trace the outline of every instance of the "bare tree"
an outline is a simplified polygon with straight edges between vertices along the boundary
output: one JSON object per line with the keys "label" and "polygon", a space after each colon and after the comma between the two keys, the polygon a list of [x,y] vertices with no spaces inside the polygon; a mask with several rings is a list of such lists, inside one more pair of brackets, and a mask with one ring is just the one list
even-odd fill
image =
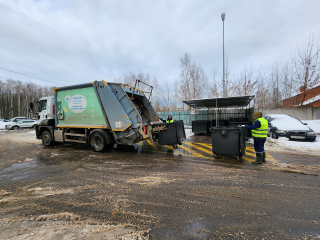
{"label": "bare tree", "polygon": [[176,80],[179,91],[178,97],[180,101],[190,99],[194,99],[206,97],[208,93],[209,84],[208,79],[201,66],[196,65],[195,63],[191,63],[190,55],[184,53],[184,56],[180,58],[180,77]]}
{"label": "bare tree", "polygon": [[306,99],[306,95],[307,91],[319,85],[320,83],[320,76],[319,71],[320,73],[319,55],[320,51],[319,44],[319,39],[315,40],[315,39],[312,33],[310,33],[308,42],[301,47],[297,47],[296,55],[294,59],[295,75],[295,80],[298,86],[301,87],[302,99],[300,106],[303,106],[303,103]]}
{"label": "bare tree", "polygon": [[221,84],[217,83],[216,78],[217,68],[218,67],[213,65],[211,69],[211,74],[213,81],[211,85],[210,90],[211,97],[215,97],[216,98],[220,97],[220,92],[222,92],[221,88]]}
{"label": "bare tree", "polygon": [[233,80],[232,79],[230,73],[230,69],[228,59],[228,55],[226,55],[225,70],[225,96],[228,97],[235,96],[236,92],[237,86]]}
{"label": "bare tree", "polygon": [[[152,94],[151,97],[150,101],[153,102],[153,105],[156,110],[160,110],[162,103],[162,98],[160,93],[161,91],[160,86],[156,77],[152,78],[150,76],[147,72],[147,74],[141,72],[135,73],[130,71],[129,73],[119,77],[114,78],[114,82],[125,84],[127,84],[130,86],[134,87],[137,79],[152,86],[153,86]],[[144,92],[150,93],[150,87],[146,85],[142,84],[139,85],[139,86],[141,90],[146,91]],[[148,94],[147,97],[149,96]]]}
{"label": "bare tree", "polygon": [[280,90],[281,82],[281,64],[278,62],[273,62],[270,66],[270,71],[269,88],[271,91],[271,96],[270,94],[271,99],[271,103],[273,108],[281,107],[280,100],[281,102],[281,94]]}
{"label": "bare tree", "polygon": [[270,99],[271,91],[269,87],[269,83],[268,80],[269,77],[267,73],[268,73],[264,67],[261,67],[261,68],[257,70],[256,75],[257,82],[256,87],[255,98],[254,103],[255,101],[255,107],[260,110],[262,109],[269,108],[270,108],[271,104]]}
{"label": "bare tree", "polygon": [[255,93],[256,92],[256,88],[257,80],[255,76],[254,75],[254,70],[252,67],[248,67],[245,65],[244,69],[241,71],[240,72],[236,81],[237,88],[235,89],[235,93],[238,95],[251,95]]}
{"label": "bare tree", "polygon": [[294,69],[293,65],[293,61],[289,61],[291,62],[287,62],[282,65],[282,77],[281,86],[282,86],[281,90],[281,94],[283,99],[289,98],[293,96],[294,90],[294,89],[298,88],[295,86],[294,77],[294,72],[293,74]]}

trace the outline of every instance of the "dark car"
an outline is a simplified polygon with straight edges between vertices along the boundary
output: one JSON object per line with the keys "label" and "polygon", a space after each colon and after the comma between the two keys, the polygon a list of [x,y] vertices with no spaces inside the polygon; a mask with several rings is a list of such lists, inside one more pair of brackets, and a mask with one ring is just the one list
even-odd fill
{"label": "dark car", "polygon": [[268,131],[268,136],[277,139],[280,137],[286,137],[290,139],[291,140],[304,140],[315,141],[316,137],[315,133],[312,129],[308,127],[306,123],[302,123],[299,119],[292,117],[288,115],[280,114],[268,114],[265,118],[267,119],[268,123],[269,133]]}

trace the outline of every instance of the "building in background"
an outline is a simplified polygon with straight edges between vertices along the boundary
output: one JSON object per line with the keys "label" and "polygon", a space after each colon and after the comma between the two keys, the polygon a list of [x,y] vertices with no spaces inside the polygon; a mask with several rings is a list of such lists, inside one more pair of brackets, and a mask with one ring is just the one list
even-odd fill
{"label": "building in background", "polygon": [[[304,107],[320,107],[320,85],[318,86],[307,91],[306,90],[305,92],[303,87],[300,88],[300,94],[297,95],[286,99],[282,100],[283,104],[283,107],[286,108],[300,107],[302,102],[302,105]],[[304,96],[305,94],[305,98]]]}

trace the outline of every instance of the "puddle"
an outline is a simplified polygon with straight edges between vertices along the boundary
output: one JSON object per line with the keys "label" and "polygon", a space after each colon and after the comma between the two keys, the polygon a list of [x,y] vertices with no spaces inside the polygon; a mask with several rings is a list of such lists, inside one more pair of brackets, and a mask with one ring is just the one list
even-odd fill
{"label": "puddle", "polygon": [[8,167],[1,170],[0,169],[0,173],[4,173],[12,171],[20,170],[26,168],[34,167],[38,167],[40,165],[35,161],[37,160],[31,160],[33,161],[28,161],[19,163],[15,163]]}
{"label": "puddle", "polygon": [[205,228],[207,227],[205,223],[206,222],[200,221],[194,221],[192,222],[186,226],[185,230],[192,238],[199,239],[206,239],[209,235],[209,231]]}
{"label": "puddle", "polygon": [[8,167],[1,170],[0,171],[0,178],[4,178],[12,180],[20,180],[29,178],[29,174],[36,171],[35,168],[40,167],[38,166],[44,165],[36,158],[38,157],[35,157],[31,159],[30,158],[26,158],[25,160],[21,162],[15,163]]}

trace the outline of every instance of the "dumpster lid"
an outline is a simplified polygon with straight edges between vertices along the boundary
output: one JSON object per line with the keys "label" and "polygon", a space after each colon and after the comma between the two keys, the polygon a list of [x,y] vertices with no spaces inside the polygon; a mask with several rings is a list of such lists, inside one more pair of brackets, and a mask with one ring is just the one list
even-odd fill
{"label": "dumpster lid", "polygon": [[225,108],[242,107],[246,107],[251,101],[255,96],[253,95],[251,96],[245,96],[229,97],[219,98],[201,99],[197,99],[187,100],[183,101],[183,102],[191,107],[196,108]]}

